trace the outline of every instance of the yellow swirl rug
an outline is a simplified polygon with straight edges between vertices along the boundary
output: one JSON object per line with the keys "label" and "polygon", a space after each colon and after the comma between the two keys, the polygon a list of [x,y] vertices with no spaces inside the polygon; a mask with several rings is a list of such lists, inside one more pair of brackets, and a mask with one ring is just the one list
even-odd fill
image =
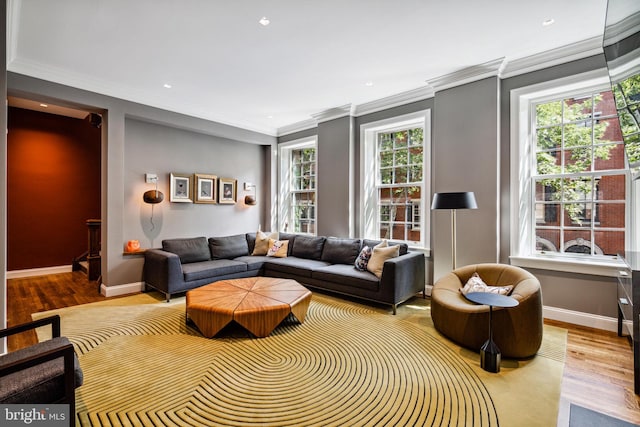
{"label": "yellow swirl rug", "polygon": [[167,305],[159,295],[151,293],[42,313],[33,316],[57,313],[62,316],[62,333],[74,342],[85,377],[85,384],[77,390],[77,425],[230,426],[467,426],[555,425],[556,421],[566,342],[566,330],[546,326],[543,347],[535,358],[525,361],[503,361],[500,374],[490,374],[480,368],[478,354],[460,348],[439,335],[431,324],[428,301],[419,299],[402,306],[397,317],[375,308],[315,293],[304,324],[288,319],[268,337],[256,339],[239,328],[227,328],[216,338],[204,339],[195,328],[185,324],[184,298],[177,298]]}

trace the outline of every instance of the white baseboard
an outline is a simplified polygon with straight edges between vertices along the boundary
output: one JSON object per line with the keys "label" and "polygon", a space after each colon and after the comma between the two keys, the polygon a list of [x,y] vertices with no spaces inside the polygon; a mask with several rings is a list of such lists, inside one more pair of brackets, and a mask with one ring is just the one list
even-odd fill
{"label": "white baseboard", "polygon": [[617,327],[618,325],[617,318],[613,318],[594,314],[579,312],[555,307],[543,306],[543,314],[544,318],[573,324],[587,327],[609,331],[613,332],[617,332]]}
{"label": "white baseboard", "polygon": [[131,283],[113,286],[106,286],[103,284],[101,284],[100,289],[100,293],[106,297],[118,296],[140,292],[144,290],[145,284],[144,282],[135,282]]}
{"label": "white baseboard", "polygon": [[67,273],[72,272],[72,265],[66,265],[64,266],[60,266],[39,268],[7,271],[6,274],[6,279],[11,279],[31,277],[38,276],[54,274]]}

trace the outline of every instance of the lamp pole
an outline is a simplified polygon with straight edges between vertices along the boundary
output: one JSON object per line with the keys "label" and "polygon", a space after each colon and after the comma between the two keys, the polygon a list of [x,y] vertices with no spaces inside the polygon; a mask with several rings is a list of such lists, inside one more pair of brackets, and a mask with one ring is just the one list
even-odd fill
{"label": "lamp pole", "polygon": [[456,209],[452,209],[451,212],[451,219],[452,241],[452,250],[453,270],[457,269],[456,268]]}

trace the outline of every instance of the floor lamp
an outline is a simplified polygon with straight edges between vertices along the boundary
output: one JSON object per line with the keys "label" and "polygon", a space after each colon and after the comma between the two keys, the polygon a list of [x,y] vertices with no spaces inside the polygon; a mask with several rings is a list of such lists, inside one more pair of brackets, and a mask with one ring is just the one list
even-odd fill
{"label": "floor lamp", "polygon": [[472,192],[450,192],[448,193],[438,193],[434,194],[431,208],[432,210],[441,209],[450,209],[451,211],[452,252],[453,269],[456,269],[456,210],[461,209],[477,209],[477,205],[474,193]]}

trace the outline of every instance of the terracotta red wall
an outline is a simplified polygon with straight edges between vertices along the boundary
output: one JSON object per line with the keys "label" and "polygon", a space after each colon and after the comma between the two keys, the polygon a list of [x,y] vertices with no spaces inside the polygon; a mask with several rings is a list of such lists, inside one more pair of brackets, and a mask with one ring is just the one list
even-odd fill
{"label": "terracotta red wall", "polygon": [[8,271],[15,270],[70,265],[73,259],[87,250],[87,234],[86,219],[100,219],[100,198],[101,130],[90,125],[88,121],[10,107],[8,112],[7,171],[7,199],[8,221],[7,243]]}

